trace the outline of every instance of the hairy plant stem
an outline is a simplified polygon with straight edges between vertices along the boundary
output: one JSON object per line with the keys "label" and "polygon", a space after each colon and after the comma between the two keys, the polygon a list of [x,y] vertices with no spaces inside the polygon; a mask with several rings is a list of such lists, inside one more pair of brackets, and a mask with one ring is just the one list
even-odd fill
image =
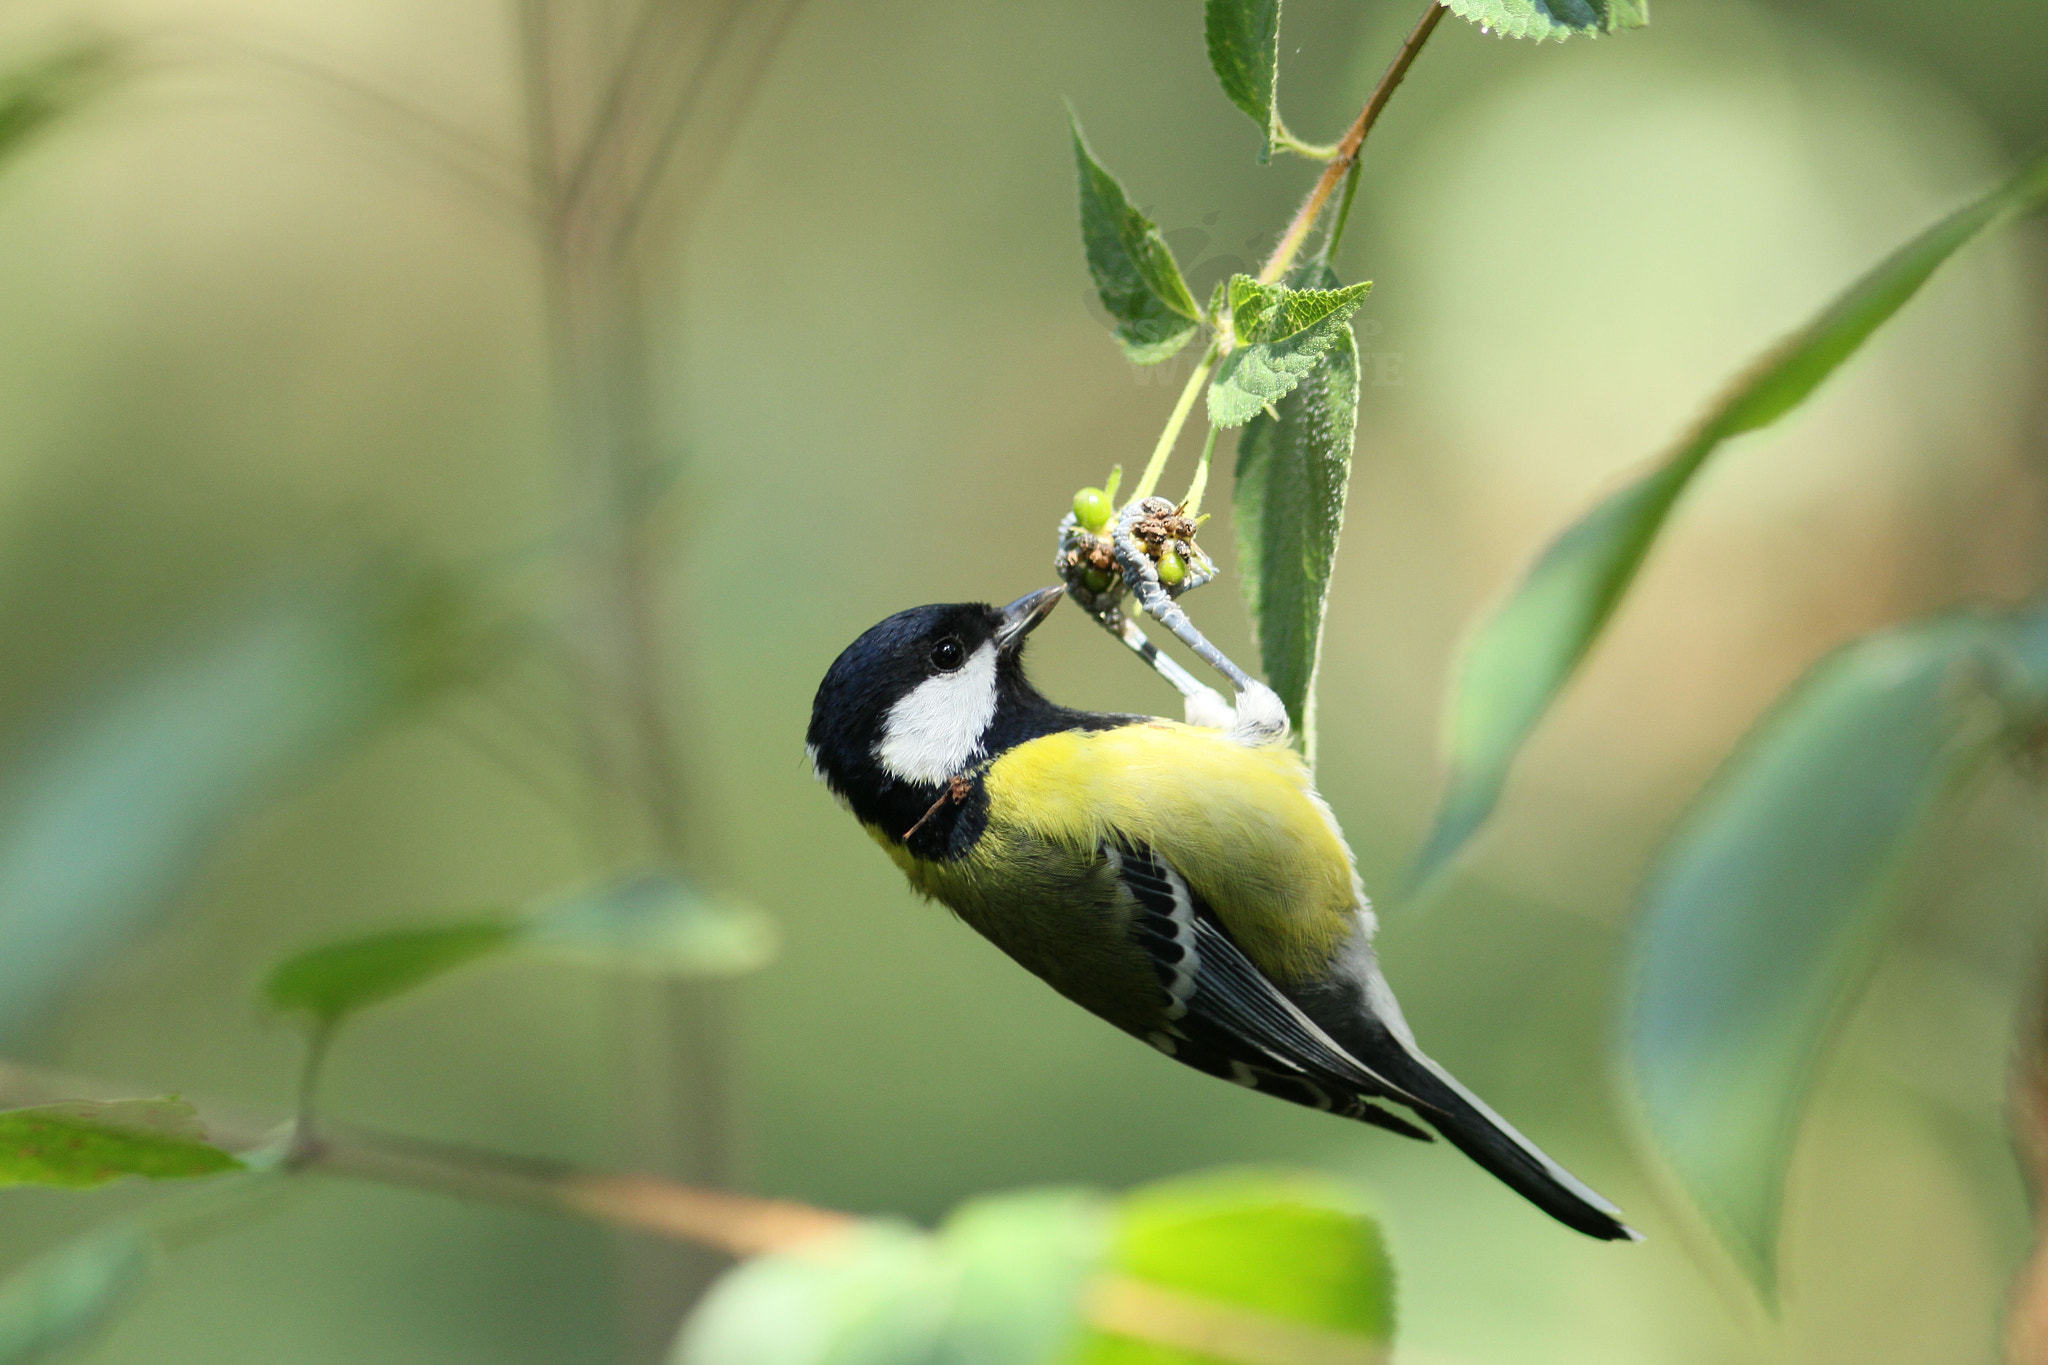
{"label": "hairy plant stem", "polygon": [[1331,262],[1346,230],[1360,177],[1360,162],[1354,158],[1345,179],[1344,186],[1335,216],[1316,258],[1320,263],[1327,265]]}
{"label": "hairy plant stem", "polygon": [[1277,283],[1287,273],[1337,185],[1353,171],[1364,141],[1422,49],[1446,13],[1444,6],[1432,0],[1371,94],[1354,123],[1339,142],[1335,152],[1259,274],[1261,283]]}
{"label": "hairy plant stem", "polygon": [[1189,377],[1142,473],[1140,480],[1133,490],[1130,501],[1137,501],[1153,495],[1194,404],[1209,376],[1222,354],[1221,343],[1210,346]]}
{"label": "hairy plant stem", "polygon": [[[1320,177],[1287,228],[1257,278],[1264,284],[1276,283],[1287,273],[1340,182],[1344,187],[1336,219],[1318,257],[1326,262],[1342,239],[1360,176],[1358,160],[1362,144],[1446,12],[1444,5],[1432,0],[1367,100],[1356,120],[1335,148],[1319,148],[1284,135],[1279,144],[1285,149],[1328,160]],[[1130,498],[1134,501],[1153,495],[1198,394],[1219,360],[1236,345],[1226,319],[1217,319],[1218,335],[1188,380]],[[1206,482],[1207,449],[1201,478]]]}

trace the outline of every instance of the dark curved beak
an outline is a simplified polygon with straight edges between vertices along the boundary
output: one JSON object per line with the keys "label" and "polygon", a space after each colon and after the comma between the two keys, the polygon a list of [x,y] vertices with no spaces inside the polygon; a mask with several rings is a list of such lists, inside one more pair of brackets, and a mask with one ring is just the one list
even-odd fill
{"label": "dark curved beak", "polygon": [[1020,649],[1024,639],[1053,609],[1066,593],[1062,586],[1054,586],[1028,593],[1002,608],[999,614],[1001,620],[994,637],[999,653],[1014,654]]}

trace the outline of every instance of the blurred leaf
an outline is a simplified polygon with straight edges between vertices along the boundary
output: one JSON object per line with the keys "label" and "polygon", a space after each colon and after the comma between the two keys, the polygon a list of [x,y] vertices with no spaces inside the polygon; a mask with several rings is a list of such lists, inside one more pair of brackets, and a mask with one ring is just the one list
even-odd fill
{"label": "blurred leaf", "polygon": [[908,1227],[871,1222],[857,1232],[784,1254],[762,1256],[744,1263],[714,1284],[682,1329],[670,1358],[676,1365],[912,1365],[927,1360],[945,1305],[944,1275],[927,1236]]}
{"label": "blurred leaf", "polygon": [[70,44],[0,73],[0,161],[19,149],[36,135],[102,89],[113,72],[119,48],[105,38],[92,38]]}
{"label": "blurred leaf", "polygon": [[676,1365],[1047,1365],[1062,1358],[1078,1329],[1080,1290],[1102,1255],[1106,1222],[1100,1201],[1068,1192],[1035,1192],[973,1201],[955,1213],[937,1234],[925,1235],[897,1225],[872,1222],[853,1235],[748,1262],[717,1283],[682,1331],[672,1358]]}
{"label": "blurred leaf", "polygon": [[1575,33],[1602,33],[1647,25],[1649,0],[1442,0],[1452,12],[1488,30],[1519,38],[1563,40]]}
{"label": "blurred leaf", "polygon": [[1393,1329],[1392,1275],[1376,1227],[1350,1191],[1314,1177],[1228,1172],[1172,1181],[1136,1191],[1111,1210],[1099,1199],[1066,1191],[1034,1192],[976,1200],[956,1212],[936,1235],[873,1222],[855,1234],[750,1261],[716,1284],[678,1338],[671,1365],[1178,1365],[1381,1365]]}
{"label": "blurred leaf", "polygon": [[719,896],[670,873],[635,873],[603,885],[570,894],[547,905],[521,927],[522,944],[606,967],[671,975],[720,976],[743,974],[766,965],[778,951],[779,935],[772,919],[755,906]]}
{"label": "blurred leaf", "polygon": [[2037,727],[2048,704],[2048,613],[2023,616],[1948,615],[1855,642],[1821,661],[1759,724],[1690,810],[1647,888],[1636,927],[1628,1056],[1647,1127],[1671,1167],[1761,1289],[1772,1293],[1783,1182],[1797,1120],[1833,1025],[1868,977],[1890,914],[1894,874],[1930,806],[1996,738],[2002,725]]}
{"label": "blurred leaf", "polygon": [[1246,1365],[1369,1365],[1386,1361],[1395,1321],[1392,1267],[1376,1224],[1352,1190],[1316,1177],[1254,1172],[1218,1172],[1169,1181],[1137,1191],[1123,1201],[1106,1269],[1113,1275],[1097,1295],[1091,1317],[1096,1326],[1077,1358],[1078,1365],[1211,1365],[1220,1360]]}
{"label": "blurred leaf", "polygon": [[241,816],[336,756],[402,710],[466,675],[473,662],[467,638],[453,632],[462,610],[444,581],[407,570],[352,573],[343,583],[297,586],[244,611],[240,618],[108,691],[74,700],[72,714],[0,777],[0,1040],[34,1022],[57,995],[174,896],[217,838]]}
{"label": "blurred leaf", "polygon": [[272,969],[262,987],[263,1000],[275,1010],[308,1015],[316,1024],[331,1025],[363,1008],[399,996],[501,950],[518,948],[613,969],[679,976],[725,976],[753,971],[772,959],[779,943],[773,921],[755,907],[709,893],[680,877],[662,872],[638,872],[559,895],[524,913],[488,912],[350,937],[302,951]]}
{"label": "blurred leaf", "polygon": [[1346,325],[1318,358],[1306,380],[1276,404],[1276,416],[1260,413],[1251,419],[1238,440],[1234,517],[1242,590],[1258,641],[1266,680],[1284,702],[1298,742],[1312,763],[1315,755],[1315,686],[1331,567],[1343,521],[1357,417],[1359,371],[1356,344]]}
{"label": "blurred leaf", "polygon": [[319,946],[289,958],[271,971],[262,988],[266,1002],[279,1011],[308,1014],[319,1025],[330,1025],[367,1006],[398,996],[516,941],[521,927],[509,917],[480,917],[475,919],[375,933]]}
{"label": "blurred leaf", "polygon": [[133,1175],[159,1180],[191,1178],[242,1169],[242,1162],[208,1142],[193,1107],[183,1101],[166,1098],[107,1102],[73,1101],[0,1111],[0,1184],[88,1188]]}
{"label": "blurred leaf", "polygon": [[1130,204],[1120,183],[1094,160],[1076,119],[1071,126],[1079,175],[1081,222],[1087,261],[1103,305],[1118,321],[1117,336],[1128,358],[1138,364],[1158,363],[1175,354],[1196,330],[1200,312],[1163,237],[1149,218]]}
{"label": "blurred leaf", "polygon": [[1487,818],[1496,804],[1515,755],[1595,643],[1654,543],[1672,507],[1710,455],[1733,436],[1761,429],[1797,406],[1912,296],[1947,258],[1981,232],[2040,205],[2048,195],[2048,159],[2044,157],[1978,201],[1942,220],[1880,263],[1801,330],[1772,350],[1718,402],[1696,432],[1629,484],[1601,501],[1548,546],[1511,595],[1478,629],[1466,648],[1447,719],[1445,744],[1450,774],[1446,795],[1414,875],[1418,884],[1432,879]]}
{"label": "blurred leaf", "polygon": [[0,1281],[0,1365],[38,1365],[86,1343],[104,1327],[148,1277],[156,1259],[155,1247],[135,1225],[119,1224],[91,1232],[33,1260]]}
{"label": "blurred leaf", "polygon": [[1258,124],[1264,137],[1259,160],[1268,161],[1281,130],[1276,93],[1281,0],[1206,0],[1205,33],[1209,59],[1226,95]]}
{"label": "blurred leaf", "polygon": [[1255,323],[1248,337],[1222,361],[1208,391],[1208,410],[1212,426],[1225,427],[1241,425],[1292,391],[1315,369],[1319,358],[1342,337],[1350,338],[1349,320],[1371,287],[1370,281],[1335,289],[1278,289],[1248,281],[1252,289],[1242,292],[1233,280],[1233,307],[1243,298]]}

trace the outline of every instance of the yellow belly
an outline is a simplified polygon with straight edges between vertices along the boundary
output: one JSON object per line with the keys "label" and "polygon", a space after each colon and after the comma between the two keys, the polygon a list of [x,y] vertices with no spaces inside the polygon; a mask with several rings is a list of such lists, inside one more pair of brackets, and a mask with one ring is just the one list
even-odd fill
{"label": "yellow belly", "polygon": [[1299,755],[1285,747],[1246,748],[1217,731],[1154,720],[1104,731],[1067,731],[1032,740],[1001,754],[985,773],[992,828],[1086,855],[1112,837],[1150,846],[1180,872],[1262,970],[1283,984],[1307,981],[1324,973],[1338,945],[1353,931],[1361,901],[1351,854]]}

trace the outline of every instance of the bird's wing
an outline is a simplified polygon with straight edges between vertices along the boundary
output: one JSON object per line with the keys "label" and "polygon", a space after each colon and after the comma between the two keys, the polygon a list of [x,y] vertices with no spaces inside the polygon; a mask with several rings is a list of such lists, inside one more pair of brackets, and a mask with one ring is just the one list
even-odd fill
{"label": "bird's wing", "polygon": [[1392,1099],[1429,1114],[1434,1108],[1350,1055],[1279,990],[1243,952],[1178,871],[1150,847],[1105,844],[1103,852],[1118,880],[1137,903],[1131,933],[1154,967],[1164,997],[1161,1027],[1147,1041],[1194,1068],[1309,1106],[1334,1111],[1428,1141],[1427,1132],[1370,1103],[1368,1097]]}

